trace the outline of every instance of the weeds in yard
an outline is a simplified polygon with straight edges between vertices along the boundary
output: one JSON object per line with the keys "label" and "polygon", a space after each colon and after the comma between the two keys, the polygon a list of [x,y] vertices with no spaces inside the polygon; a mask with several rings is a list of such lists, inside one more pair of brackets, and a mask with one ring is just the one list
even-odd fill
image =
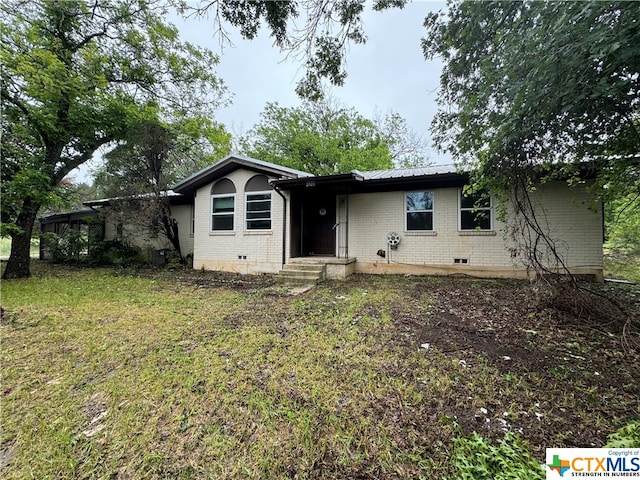
{"label": "weeds in yard", "polygon": [[534,458],[518,436],[508,432],[497,446],[475,433],[469,437],[460,436],[454,439],[454,447],[451,460],[456,472],[455,480],[497,480],[538,479],[542,480],[545,476],[544,469]]}
{"label": "weeds in yard", "polygon": [[624,426],[610,436],[606,447],[611,448],[640,448],[640,419],[636,419]]}
{"label": "weeds in yard", "polygon": [[[492,315],[514,315],[515,307],[497,308],[492,295],[515,287],[507,282],[473,283],[468,297],[447,279],[358,276],[345,283],[328,282],[302,296],[289,296],[286,290],[265,278],[250,279],[215,274],[98,269],[48,268],[36,262],[34,277],[2,284],[2,370],[0,459],[8,459],[0,468],[2,478],[196,478],[200,479],[440,478],[461,474],[456,460],[466,448],[483,454],[486,462],[516,456],[527,464],[533,459],[513,433],[526,440],[541,461],[544,446],[570,446],[576,437],[573,427],[603,441],[637,409],[637,381],[619,372],[621,365],[610,358],[598,366],[590,360],[604,348],[615,354],[612,337],[576,331],[569,335],[537,325],[534,334],[521,336],[523,343],[534,342],[530,350],[510,344],[491,352],[479,350],[499,328],[488,324],[482,309],[490,304]],[[538,361],[544,345],[556,345],[583,358],[535,364],[516,359],[516,353]],[[481,303],[468,306],[473,316],[453,322],[462,309],[455,302],[480,297]],[[618,376],[611,385],[602,383],[608,373],[601,367],[610,363]],[[524,313],[518,327],[532,332],[535,319]],[[588,377],[597,367],[601,376]],[[444,303],[442,294],[454,290]],[[508,340],[518,339],[509,331]]]}

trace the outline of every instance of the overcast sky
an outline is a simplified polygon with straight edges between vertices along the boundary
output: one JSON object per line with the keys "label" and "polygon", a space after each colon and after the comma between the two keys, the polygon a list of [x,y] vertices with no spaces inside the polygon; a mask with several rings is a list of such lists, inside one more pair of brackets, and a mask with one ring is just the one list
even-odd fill
{"label": "overcast sky", "polygon": [[[407,5],[404,9],[391,9],[375,13],[368,5],[363,16],[363,26],[368,39],[365,45],[351,45],[346,59],[348,76],[344,87],[333,87],[330,93],[348,107],[352,107],[367,118],[372,118],[376,110],[382,113],[393,111],[403,116],[414,130],[430,140],[428,129],[436,109],[435,103],[441,66],[439,62],[427,62],[422,53],[420,41],[424,34],[423,21],[428,12],[446,7],[443,2],[416,1]],[[218,119],[233,133],[244,134],[257,122],[266,103],[276,101],[283,106],[296,106],[301,103],[295,93],[296,84],[304,73],[299,62],[293,58],[287,59],[272,43],[267,31],[263,28],[259,37],[251,41],[243,40],[236,30],[229,29],[234,46],[222,49],[213,29],[212,21],[205,19],[182,20],[177,17],[175,23],[179,28],[184,39],[208,48],[220,55],[220,64],[215,69],[233,94],[233,105],[220,111]],[[444,160],[434,151],[428,151],[433,161]]]}
{"label": "overcast sky", "polygon": [[[425,61],[419,43],[425,32],[423,21],[428,12],[445,8],[445,2],[415,1],[404,8],[373,12],[368,4],[362,17],[367,43],[363,45],[351,45],[346,58],[348,75],[344,87],[332,87],[331,94],[347,107],[352,107],[365,117],[372,119],[376,111],[383,114],[393,111],[407,119],[409,126],[432,144],[428,128],[435,113],[441,63],[437,61]],[[222,49],[214,30],[213,21],[206,19],[182,19],[175,15],[168,20],[179,28],[182,39],[210,49],[220,56],[220,62],[216,69],[217,74],[225,83],[233,96],[231,105],[220,110],[217,118],[234,136],[246,133],[257,122],[267,102],[277,102],[283,106],[296,106],[301,103],[295,92],[296,83],[304,75],[300,62],[292,58],[287,59],[274,45],[265,28],[257,38],[251,41],[244,40],[234,28],[227,28],[234,46],[225,45]],[[451,163],[451,158],[429,149],[429,160],[436,163]]]}

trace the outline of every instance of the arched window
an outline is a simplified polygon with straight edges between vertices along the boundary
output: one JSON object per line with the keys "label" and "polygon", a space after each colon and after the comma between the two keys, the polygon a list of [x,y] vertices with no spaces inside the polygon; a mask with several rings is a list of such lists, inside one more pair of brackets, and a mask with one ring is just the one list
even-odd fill
{"label": "arched window", "polygon": [[271,230],[271,203],[272,187],[265,175],[254,175],[247,183],[245,187],[246,198],[245,219],[246,230]]}
{"label": "arched window", "polygon": [[211,231],[234,231],[235,195],[235,186],[231,180],[225,178],[218,181],[212,186],[211,193],[211,208],[212,216]]}

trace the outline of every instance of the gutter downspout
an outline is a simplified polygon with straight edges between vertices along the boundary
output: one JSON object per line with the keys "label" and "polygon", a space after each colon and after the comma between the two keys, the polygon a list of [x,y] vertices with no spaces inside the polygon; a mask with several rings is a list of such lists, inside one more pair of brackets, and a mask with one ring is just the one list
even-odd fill
{"label": "gutter downspout", "polygon": [[287,227],[287,199],[278,187],[274,185],[274,189],[283,200],[283,227],[282,250],[282,264],[284,268],[286,261],[286,249]]}

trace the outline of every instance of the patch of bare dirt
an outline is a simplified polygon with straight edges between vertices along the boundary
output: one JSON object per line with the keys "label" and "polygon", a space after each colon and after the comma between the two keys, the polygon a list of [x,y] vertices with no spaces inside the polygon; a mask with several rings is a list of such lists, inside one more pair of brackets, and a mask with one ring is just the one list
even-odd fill
{"label": "patch of bare dirt", "polygon": [[213,271],[197,270],[182,267],[174,268],[155,268],[145,267],[130,268],[117,270],[116,274],[121,275],[132,276],[144,278],[164,278],[184,284],[206,288],[225,287],[238,290],[255,289],[270,287],[276,284],[274,276],[265,274],[261,275],[249,275],[237,273]]}
{"label": "patch of bare dirt", "polygon": [[[433,279],[417,278],[406,284],[407,294],[401,293],[393,308],[396,325],[408,344],[443,353],[459,366],[452,374],[458,394],[431,406],[443,415],[454,418],[466,432],[477,431],[486,435],[497,435],[507,430],[522,434],[540,452],[551,446],[602,446],[612,432],[603,427],[606,423],[622,425],[640,412],[640,334],[640,294],[631,287],[618,288],[591,284],[579,292],[561,292],[558,302],[542,301],[529,283],[513,281],[489,281],[460,278]],[[485,389],[477,384],[485,368],[497,370],[501,376]],[[424,298],[432,298],[430,310],[423,307]],[[582,302],[577,304],[572,295]]]}
{"label": "patch of bare dirt", "polygon": [[[483,280],[460,277],[398,277],[381,280],[368,276],[357,276],[348,282],[350,287],[392,290],[391,313],[392,333],[381,332],[381,342],[405,349],[408,359],[418,350],[426,356],[433,355],[441,376],[453,382],[447,396],[431,396],[425,383],[425,402],[405,406],[398,398],[378,399],[380,408],[371,413],[391,432],[398,445],[408,435],[438,456],[443,453],[436,447],[450,424],[457,424],[467,435],[475,431],[486,437],[500,439],[507,430],[522,435],[541,462],[548,447],[601,447],[615,430],[640,414],[640,291],[637,286],[585,284],[579,293],[570,290],[557,292],[555,297],[535,291],[528,282]],[[384,373],[420,385],[422,372],[417,364],[415,369],[391,365]],[[337,284],[333,293],[338,294],[345,288]],[[377,316],[372,308],[368,315]],[[444,355],[448,361],[437,360]]]}
{"label": "patch of bare dirt", "polygon": [[82,433],[87,437],[92,437],[104,430],[106,417],[108,416],[109,410],[106,395],[100,392],[95,392],[88,400],[83,411],[87,421],[86,426]]}

